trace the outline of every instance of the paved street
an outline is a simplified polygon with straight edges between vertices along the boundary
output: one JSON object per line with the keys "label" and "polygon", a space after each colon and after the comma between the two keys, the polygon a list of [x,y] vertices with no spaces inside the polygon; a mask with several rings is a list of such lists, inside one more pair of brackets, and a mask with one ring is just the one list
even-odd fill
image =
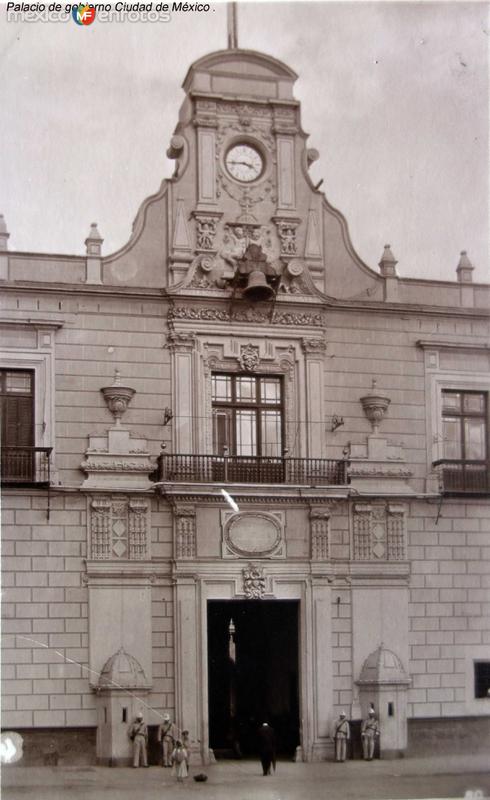
{"label": "paved street", "polygon": [[[466,798],[490,797],[490,758],[480,754],[473,755],[363,762],[300,764],[279,761],[276,776],[262,777],[259,763],[254,761],[223,761],[204,769],[192,767],[190,777],[181,785],[167,771],[155,766],[147,769],[86,767],[32,767],[8,766],[3,768],[2,781],[3,800],[66,800],[141,800],[159,800],[171,794],[181,800],[268,800],[376,800],[428,798]],[[195,783],[191,776],[202,770],[208,775],[207,783]]]}

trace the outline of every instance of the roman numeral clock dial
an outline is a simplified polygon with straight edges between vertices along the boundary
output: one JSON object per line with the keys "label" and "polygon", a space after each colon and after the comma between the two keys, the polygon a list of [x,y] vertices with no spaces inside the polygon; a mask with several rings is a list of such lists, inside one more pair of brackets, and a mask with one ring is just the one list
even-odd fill
{"label": "roman numeral clock dial", "polygon": [[264,167],[264,161],[262,155],[253,146],[246,144],[238,144],[231,147],[226,154],[225,159],[225,163],[226,169],[230,176],[236,180],[243,183],[249,183],[259,178],[262,174]]}

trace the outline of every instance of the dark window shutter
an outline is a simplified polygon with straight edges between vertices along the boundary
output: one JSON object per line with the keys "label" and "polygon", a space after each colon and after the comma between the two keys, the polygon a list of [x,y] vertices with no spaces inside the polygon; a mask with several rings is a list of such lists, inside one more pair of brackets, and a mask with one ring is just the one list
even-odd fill
{"label": "dark window shutter", "polygon": [[34,438],[33,399],[29,397],[4,396],[4,413],[2,437],[3,446],[8,447],[32,447],[34,444]]}

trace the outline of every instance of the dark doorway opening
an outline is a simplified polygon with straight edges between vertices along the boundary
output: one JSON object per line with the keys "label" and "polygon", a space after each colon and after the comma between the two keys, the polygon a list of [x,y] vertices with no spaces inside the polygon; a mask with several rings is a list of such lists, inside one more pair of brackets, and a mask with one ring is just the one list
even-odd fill
{"label": "dark doorway opening", "polygon": [[273,727],[276,734],[278,755],[292,756],[299,742],[299,658],[298,633],[299,601],[279,601],[247,600],[243,601],[208,601],[208,661],[209,689],[209,724],[210,746],[218,757],[244,757],[257,755],[257,729],[265,720]]}

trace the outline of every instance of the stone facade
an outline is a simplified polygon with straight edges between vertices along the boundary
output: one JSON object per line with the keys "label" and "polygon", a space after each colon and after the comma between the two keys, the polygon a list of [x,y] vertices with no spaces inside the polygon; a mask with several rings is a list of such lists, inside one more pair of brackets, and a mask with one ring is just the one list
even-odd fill
{"label": "stone facade", "polygon": [[[489,286],[473,284],[467,255],[454,283],[399,279],[389,245],[376,272],[364,264],[350,245],[345,220],[313,185],[307,173],[311,162],[293,93],[294,72],[270,57],[247,51],[222,51],[195,62],[184,81],[186,97],[168,155],[175,159],[175,173],[139,210],[129,244],[111,256],[100,255],[101,238],[94,224],[89,233],[86,258],[8,252],[1,300],[2,370],[34,375],[34,446],[50,451],[50,482],[9,480],[7,461],[3,489],[3,724],[32,736],[41,729],[101,728],[97,681],[104,664],[122,648],[136,658],[147,678],[146,720],[155,727],[165,712],[191,732],[195,758],[211,758],[207,606],[213,603],[292,601],[299,610],[297,699],[303,722],[298,737],[299,757],[310,760],[331,756],[330,726],[343,708],[354,721],[367,711],[357,683],[367,657],[382,646],[395,653],[409,678],[404,697],[408,722],[489,716],[489,700],[475,697],[474,662],[490,662],[490,519],[488,450],[484,486],[480,492],[446,492],[436,462],[443,458],[441,394],[444,390],[480,392],[490,398]],[[260,467],[213,448],[212,377],[217,374],[279,377],[282,390],[282,450]],[[246,299],[253,274],[274,296],[267,302]],[[253,178],[232,176],[233,163],[248,169],[259,163]],[[239,507],[232,512],[220,489],[224,488]],[[99,755],[107,763],[112,758],[106,742]],[[397,748],[385,737],[380,751]],[[379,704],[393,702],[380,691]]]}

